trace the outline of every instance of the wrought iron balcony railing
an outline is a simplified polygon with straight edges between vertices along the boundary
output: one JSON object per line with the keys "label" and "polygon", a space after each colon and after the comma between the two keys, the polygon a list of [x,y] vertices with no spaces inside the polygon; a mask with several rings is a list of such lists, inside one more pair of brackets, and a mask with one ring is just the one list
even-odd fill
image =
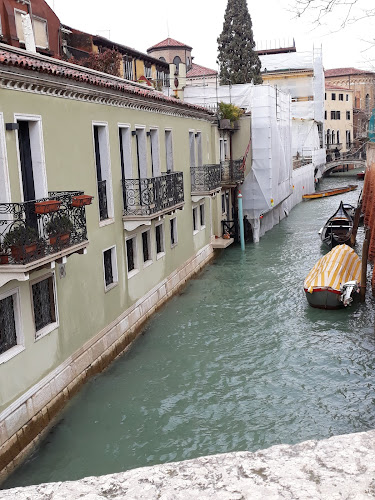
{"label": "wrought iron balcony railing", "polygon": [[195,167],[190,167],[191,175],[191,192],[194,196],[194,194],[208,194],[220,189],[221,185],[221,168],[219,164],[213,165],[206,165]]}
{"label": "wrought iron balcony railing", "polygon": [[108,212],[107,193],[106,180],[101,180],[103,181],[98,181],[98,196],[99,210],[100,220],[103,220],[108,219]]}
{"label": "wrought iron balcony railing", "polygon": [[176,208],[184,203],[183,172],[174,172],[151,178],[133,179],[123,179],[124,217],[128,218],[139,217],[148,217],[160,213],[164,213],[171,209]]}
{"label": "wrought iron balcony railing", "polygon": [[221,185],[228,185],[235,184],[243,182],[244,178],[244,170],[242,167],[243,162],[243,158],[236,160],[228,160],[220,163],[221,169]]}
{"label": "wrought iron balcony railing", "polygon": [[9,264],[28,264],[87,241],[87,232],[85,206],[74,206],[75,204],[82,205],[74,198],[84,193],[77,191],[68,191],[64,192],[50,192],[49,197],[37,200],[17,203],[0,203],[0,265]]}

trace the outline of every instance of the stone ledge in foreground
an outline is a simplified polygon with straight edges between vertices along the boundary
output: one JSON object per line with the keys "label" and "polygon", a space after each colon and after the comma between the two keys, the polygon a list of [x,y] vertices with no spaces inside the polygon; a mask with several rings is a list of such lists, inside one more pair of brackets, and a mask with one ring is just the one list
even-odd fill
{"label": "stone ledge in foreground", "polygon": [[367,432],[337,436],[321,441],[308,441],[295,445],[279,445],[253,453],[241,452],[216,455],[185,461],[135,469],[126,472],[98,477],[89,477],[78,481],[44,484],[36,486],[0,491],[0,499],[35,500],[101,500],[105,499],[158,500],[209,500],[320,499],[375,499],[375,430]]}

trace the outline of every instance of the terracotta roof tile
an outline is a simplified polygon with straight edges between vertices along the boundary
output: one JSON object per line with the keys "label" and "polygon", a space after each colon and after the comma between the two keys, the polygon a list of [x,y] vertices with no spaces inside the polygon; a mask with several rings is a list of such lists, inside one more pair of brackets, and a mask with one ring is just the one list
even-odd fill
{"label": "terracotta roof tile", "polygon": [[17,51],[7,50],[2,47],[0,49],[0,66],[3,65],[17,67],[41,73],[44,73],[89,84],[143,97],[179,106],[186,109],[202,111],[212,116],[212,113],[203,107],[187,103],[181,100],[166,96],[153,88],[141,86],[128,81],[99,72],[61,61],[57,59],[48,58],[45,56],[34,56],[27,52],[23,54],[18,48]]}
{"label": "terracotta roof tile", "polygon": [[215,70],[204,67],[194,63],[192,63],[192,65],[191,69],[187,72],[186,77],[189,78],[205,76],[215,76],[218,74]]}
{"label": "terracotta roof tile", "polygon": [[191,49],[193,48],[176,40],[171,38],[166,38],[166,39],[154,45],[148,49],[147,48],[147,52],[148,52],[154,49],[160,48],[164,48],[173,47],[173,48],[177,47],[181,47]]}
{"label": "terracotta roof tile", "polygon": [[349,68],[337,68],[333,69],[325,70],[325,77],[347,76],[352,75],[374,73],[371,71],[362,70],[351,67]]}

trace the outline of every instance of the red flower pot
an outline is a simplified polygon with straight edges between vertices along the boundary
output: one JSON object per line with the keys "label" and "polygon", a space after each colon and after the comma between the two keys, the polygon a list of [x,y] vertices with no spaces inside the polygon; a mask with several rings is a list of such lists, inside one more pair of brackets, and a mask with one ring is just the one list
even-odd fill
{"label": "red flower pot", "polygon": [[72,206],[75,207],[80,207],[84,206],[89,205],[92,203],[93,196],[87,195],[77,195],[79,196],[74,196],[72,199]]}
{"label": "red flower pot", "polygon": [[37,248],[37,243],[33,243],[31,244],[22,246],[18,246],[12,245],[11,248],[11,254],[16,263],[23,262],[26,258],[30,256],[30,257],[36,254]]}
{"label": "red flower pot", "polygon": [[70,233],[68,232],[66,233],[64,233],[56,235],[51,235],[49,239],[50,241],[50,245],[53,246],[66,246],[69,244],[70,238]]}
{"label": "red flower pot", "polygon": [[57,211],[60,207],[61,203],[61,201],[51,200],[46,200],[48,201],[36,202],[34,206],[36,215],[37,214],[45,214]]}

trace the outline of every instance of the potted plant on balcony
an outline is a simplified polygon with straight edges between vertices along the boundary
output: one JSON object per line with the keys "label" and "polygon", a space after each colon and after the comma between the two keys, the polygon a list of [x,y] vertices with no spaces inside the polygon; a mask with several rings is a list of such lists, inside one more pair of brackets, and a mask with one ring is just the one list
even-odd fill
{"label": "potted plant on balcony", "polygon": [[14,227],[5,235],[3,243],[3,248],[6,249],[10,248],[11,254],[15,262],[23,262],[37,253],[38,235],[36,230],[28,226],[20,225],[15,227]]}
{"label": "potted plant on balcony", "polygon": [[230,103],[219,102],[219,107],[218,113],[219,117],[219,128],[223,130],[231,130],[239,128],[238,121],[244,112],[242,109]]}
{"label": "potted plant on balcony", "polygon": [[56,216],[51,219],[46,226],[46,231],[49,236],[50,240],[50,244],[53,246],[65,246],[69,244],[71,232],[73,228],[73,224],[69,218],[69,217],[65,215]]}

